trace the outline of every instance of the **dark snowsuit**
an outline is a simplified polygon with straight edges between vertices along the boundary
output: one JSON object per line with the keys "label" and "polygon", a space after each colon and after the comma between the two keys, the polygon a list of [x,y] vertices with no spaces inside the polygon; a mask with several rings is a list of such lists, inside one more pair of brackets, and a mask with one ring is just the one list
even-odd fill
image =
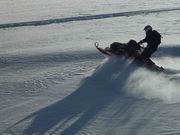
{"label": "dark snowsuit", "polygon": [[155,30],[151,31],[149,31],[146,35],[145,39],[141,40],[140,43],[142,43],[147,42],[147,46],[141,54],[141,57],[144,59],[149,59],[154,52],[156,51],[158,47],[161,42],[161,35]]}

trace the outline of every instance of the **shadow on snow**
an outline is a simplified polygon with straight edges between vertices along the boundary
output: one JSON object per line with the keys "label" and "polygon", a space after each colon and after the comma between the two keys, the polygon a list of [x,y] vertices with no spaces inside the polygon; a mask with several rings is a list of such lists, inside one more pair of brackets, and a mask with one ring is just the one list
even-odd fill
{"label": "shadow on snow", "polygon": [[[13,125],[10,129],[28,120],[33,119],[33,121],[28,128],[24,131],[23,135],[30,135],[34,134],[39,135],[46,134],[44,133],[49,132],[52,134],[57,132],[61,135],[74,135],[78,132],[94,117],[116,99],[121,97],[125,97],[122,90],[126,81],[131,73],[135,71],[137,67],[135,66],[129,66],[128,62],[125,59],[120,62],[115,59],[113,60],[111,59],[96,70],[96,72],[91,76],[85,79],[77,90],[76,90],[70,95],[66,97],[62,100],[55,103],[28,116],[22,120]],[[130,106],[134,102],[132,97],[131,100],[126,100]],[[130,64],[134,64],[133,62]]]}
{"label": "shadow on snow", "polygon": [[155,52],[155,56],[158,57],[179,57],[180,55],[179,51],[180,53],[180,46],[172,46],[170,47],[159,47],[158,51],[157,52],[156,54]]}

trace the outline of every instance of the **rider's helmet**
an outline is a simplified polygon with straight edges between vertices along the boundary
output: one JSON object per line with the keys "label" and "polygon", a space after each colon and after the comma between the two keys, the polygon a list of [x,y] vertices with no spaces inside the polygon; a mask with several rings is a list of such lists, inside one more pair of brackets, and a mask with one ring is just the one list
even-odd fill
{"label": "rider's helmet", "polygon": [[144,29],[146,32],[146,33],[150,31],[152,31],[152,27],[149,25],[148,25],[144,27]]}

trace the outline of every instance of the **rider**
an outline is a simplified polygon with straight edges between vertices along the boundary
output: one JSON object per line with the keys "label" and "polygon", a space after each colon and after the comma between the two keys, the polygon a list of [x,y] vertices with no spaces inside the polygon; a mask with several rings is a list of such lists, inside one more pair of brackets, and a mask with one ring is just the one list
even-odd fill
{"label": "rider", "polygon": [[142,52],[140,56],[142,59],[142,60],[149,61],[152,54],[156,51],[158,47],[161,42],[161,37],[160,33],[155,30],[154,31],[150,25],[146,25],[144,29],[146,33],[146,37],[144,39],[139,42],[139,44],[143,44],[141,43],[147,42],[147,45],[143,52]]}

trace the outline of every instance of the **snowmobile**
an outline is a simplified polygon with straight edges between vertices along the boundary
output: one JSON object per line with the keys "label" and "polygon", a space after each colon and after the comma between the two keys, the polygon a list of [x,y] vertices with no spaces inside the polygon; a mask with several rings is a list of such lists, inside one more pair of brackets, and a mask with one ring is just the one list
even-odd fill
{"label": "snowmobile", "polygon": [[164,68],[161,66],[156,65],[151,59],[145,59],[141,57],[142,48],[143,49],[145,48],[139,44],[134,40],[131,40],[127,43],[123,43],[115,42],[110,45],[110,47],[103,48],[99,47],[99,43],[98,42],[94,42],[96,43],[94,44],[97,49],[103,54],[109,57],[113,56],[117,56],[119,57],[124,56],[130,59],[134,58],[137,62],[139,64],[144,67],[153,71],[155,71],[159,72],[164,71]]}

